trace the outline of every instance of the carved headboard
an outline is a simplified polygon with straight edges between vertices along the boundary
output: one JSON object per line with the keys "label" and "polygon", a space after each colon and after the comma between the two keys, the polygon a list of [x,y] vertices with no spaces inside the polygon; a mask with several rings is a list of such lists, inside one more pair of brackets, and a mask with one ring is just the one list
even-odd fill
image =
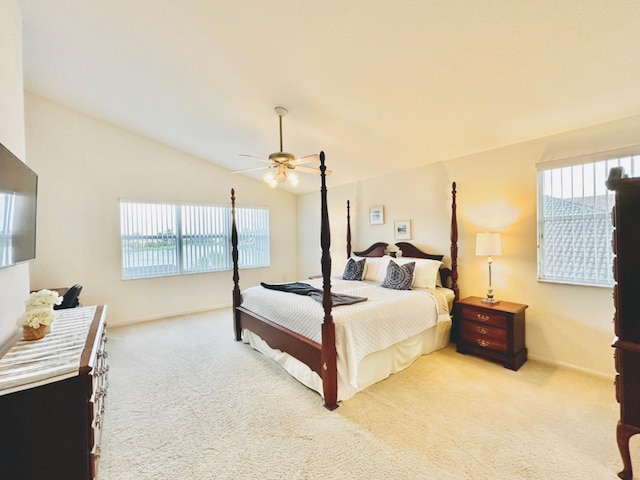
{"label": "carved headboard", "polygon": [[[425,252],[411,243],[407,242],[399,242],[395,244],[396,249],[389,249],[389,244],[382,242],[376,242],[366,249],[361,251],[354,251],[353,254],[360,257],[380,257],[386,254],[395,257],[398,250],[402,252],[402,257],[416,258],[442,261],[445,256]],[[444,266],[439,270],[442,285],[448,288],[452,287],[451,269]]]}

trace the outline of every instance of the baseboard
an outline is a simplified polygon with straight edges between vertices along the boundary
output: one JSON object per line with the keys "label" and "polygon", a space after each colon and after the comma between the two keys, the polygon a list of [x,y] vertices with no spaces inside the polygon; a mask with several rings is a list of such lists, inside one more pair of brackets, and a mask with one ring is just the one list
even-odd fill
{"label": "baseboard", "polygon": [[233,307],[231,303],[220,305],[204,309],[179,311],[180,312],[168,312],[151,316],[128,319],[120,321],[113,321],[109,320],[109,328],[113,328],[122,327],[172,318],[183,316],[192,315]]}
{"label": "baseboard", "polygon": [[[531,360],[554,367],[559,367],[568,369],[582,373],[586,375],[608,381],[612,381],[615,376],[615,370],[610,374],[581,367],[571,364],[565,362],[553,361],[546,358],[540,357],[536,355],[532,355],[529,351],[528,359]],[[613,358],[612,360],[612,367],[613,365]]]}

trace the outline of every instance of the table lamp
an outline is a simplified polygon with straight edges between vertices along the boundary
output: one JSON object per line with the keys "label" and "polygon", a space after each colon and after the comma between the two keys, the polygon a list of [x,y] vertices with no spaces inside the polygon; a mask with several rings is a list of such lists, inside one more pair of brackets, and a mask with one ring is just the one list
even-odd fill
{"label": "table lamp", "polygon": [[476,256],[488,256],[489,284],[486,298],[482,300],[483,303],[492,304],[498,303],[493,296],[491,266],[493,261],[491,256],[497,256],[501,255],[501,238],[499,233],[478,233],[476,237]]}

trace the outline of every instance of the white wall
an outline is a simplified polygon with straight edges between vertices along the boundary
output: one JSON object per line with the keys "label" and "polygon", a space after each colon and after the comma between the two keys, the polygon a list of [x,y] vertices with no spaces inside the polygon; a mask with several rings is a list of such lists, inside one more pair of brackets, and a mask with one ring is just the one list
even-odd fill
{"label": "white wall", "polygon": [[[22,48],[22,20],[16,2],[12,0],[0,0],[0,142],[21,159],[25,159],[24,115],[23,105]],[[24,302],[29,292],[29,269],[25,263],[11,268],[0,269],[0,346],[8,341],[17,331],[16,320],[24,310]]]}
{"label": "white wall", "polygon": [[[582,287],[537,282],[536,163],[544,160],[577,155],[640,144],[640,116],[626,119],[430,165],[389,176],[332,188],[329,182],[329,198],[333,247],[334,273],[339,273],[345,261],[345,226],[346,200],[351,199],[353,249],[362,249],[377,241],[393,242],[393,221],[408,219],[412,220],[412,242],[430,252],[449,254],[450,192],[451,181],[456,181],[458,187],[459,265],[459,283],[461,296],[485,296],[488,277],[486,259],[475,256],[475,233],[489,230],[502,232],[503,255],[494,259],[493,284],[496,298],[530,305],[526,312],[526,340],[530,358],[572,367],[611,378],[615,372],[610,344],[613,336],[613,308],[611,288]],[[319,272],[319,194],[308,194],[298,198],[299,272],[301,277]],[[385,206],[385,225],[369,225],[368,211],[374,205]],[[327,152],[327,167],[331,169],[331,154]]]}
{"label": "white wall", "polygon": [[271,248],[271,268],[240,270],[240,283],[243,288],[265,281],[288,281],[296,278],[296,264],[290,260],[297,257],[296,236],[296,201],[294,196],[278,189],[272,190],[263,183],[242,176],[232,175],[208,162],[133,134],[125,130],[69,109],[28,92],[25,96],[27,149],[31,165],[39,175],[38,228],[37,259],[31,263],[31,287],[35,289],[68,286],[77,282],[85,286],[80,297],[83,304],[108,304],[110,324],[119,324],[215,308],[230,305],[233,285],[231,271],[137,280],[120,280],[119,198],[188,203],[230,204],[230,187],[235,187],[238,206],[265,206],[270,208]]}

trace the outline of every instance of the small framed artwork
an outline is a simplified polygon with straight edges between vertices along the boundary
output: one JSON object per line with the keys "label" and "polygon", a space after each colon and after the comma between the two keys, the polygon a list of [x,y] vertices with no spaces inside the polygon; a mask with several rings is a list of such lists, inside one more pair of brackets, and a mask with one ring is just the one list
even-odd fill
{"label": "small framed artwork", "polygon": [[394,235],[396,240],[407,240],[411,239],[411,221],[409,220],[394,221]]}
{"label": "small framed artwork", "polygon": [[382,206],[375,206],[370,208],[370,224],[373,225],[379,225],[384,224],[384,207]]}

